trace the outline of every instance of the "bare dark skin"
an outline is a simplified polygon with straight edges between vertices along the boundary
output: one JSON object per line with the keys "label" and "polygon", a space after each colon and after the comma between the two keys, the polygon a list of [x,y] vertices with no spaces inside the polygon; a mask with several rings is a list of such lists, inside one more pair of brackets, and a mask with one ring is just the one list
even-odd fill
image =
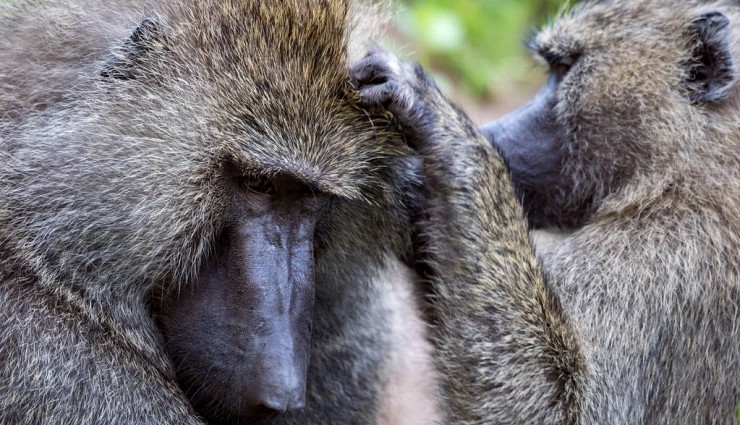
{"label": "bare dark skin", "polygon": [[504,156],[521,197],[525,202],[525,207],[529,220],[534,226],[547,225],[556,220],[555,211],[543,210],[535,212],[531,205],[544,205],[549,199],[547,190],[552,182],[558,180],[562,157],[558,147],[562,145],[561,136],[558,129],[554,107],[557,102],[557,90],[562,76],[552,72],[546,83],[533,99],[523,106],[499,120],[481,127],[481,132]]}
{"label": "bare dark skin", "polygon": [[200,270],[198,280],[175,300],[166,302],[157,313],[166,339],[167,352],[177,366],[177,380],[199,412],[212,421],[242,421],[268,418],[278,414],[304,407],[311,338],[312,313],[314,302],[314,229],[326,199],[316,194],[307,186],[288,176],[265,177],[261,176],[245,177],[236,174],[227,186],[230,214],[210,255]]}

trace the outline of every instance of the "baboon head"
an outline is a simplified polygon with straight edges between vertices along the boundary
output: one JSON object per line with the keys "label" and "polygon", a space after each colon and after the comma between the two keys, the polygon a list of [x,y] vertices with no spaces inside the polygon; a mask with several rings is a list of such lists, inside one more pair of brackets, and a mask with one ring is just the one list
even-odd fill
{"label": "baboon head", "polygon": [[65,106],[47,108],[28,128],[39,127],[8,147],[1,160],[8,163],[0,183],[8,202],[3,202],[4,228],[15,230],[19,249],[37,259],[47,274],[72,285],[109,314],[132,315],[122,305],[141,305],[148,294],[180,383],[196,408],[209,420],[245,421],[303,407],[310,347],[314,293],[314,259],[321,244],[313,230],[336,202],[382,203],[390,190],[383,172],[385,159],[400,155],[399,135],[383,134],[389,120],[371,116],[360,108],[347,71],[347,43],[355,21],[345,0],[187,0],[159,3],[121,36],[120,42],[101,57],[96,71]]}
{"label": "baboon head", "polygon": [[679,152],[688,153],[703,135],[705,115],[730,101],[736,78],[733,50],[737,48],[731,34],[730,16],[719,9],[720,3],[711,5],[696,1],[676,3],[671,1],[604,1],[583,3],[534,36],[529,44],[538,58],[549,66],[547,83],[531,101],[516,111],[482,128],[483,132],[501,152],[509,166],[532,226],[538,227],[555,226],[574,228],[584,224],[605,199],[635,178],[649,174],[676,162]]}
{"label": "baboon head", "polygon": [[[166,68],[152,73],[152,78],[170,77],[170,81],[177,90],[180,78],[196,79],[188,89],[209,91],[198,96],[199,102],[212,103],[202,119],[208,120],[199,132],[211,155],[200,179],[199,204],[209,207],[207,247],[192,282],[175,297],[166,295],[158,312],[170,355],[177,365],[178,380],[199,410],[216,419],[262,418],[304,406],[314,298],[314,251],[319,244],[313,231],[330,201],[380,199],[383,185],[373,167],[381,168],[382,159],[393,153],[390,146],[377,141],[370,117],[355,106],[355,95],[349,84],[346,53],[349,12],[344,1],[307,2],[239,2],[210,9],[193,30],[176,22],[156,29],[151,37],[160,39],[150,47],[138,28],[129,44],[136,44],[141,58],[127,63],[155,61]],[[173,61],[179,75],[167,74]],[[137,71],[135,64],[132,73],[146,72],[146,65]]]}

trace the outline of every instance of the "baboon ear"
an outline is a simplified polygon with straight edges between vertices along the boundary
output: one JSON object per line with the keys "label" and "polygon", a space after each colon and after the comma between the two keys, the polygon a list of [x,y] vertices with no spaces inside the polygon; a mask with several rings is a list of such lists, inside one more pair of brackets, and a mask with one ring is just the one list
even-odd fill
{"label": "baboon ear", "polygon": [[730,43],[731,43],[731,31],[729,18],[718,11],[709,11],[698,16],[692,21],[691,31],[696,39],[696,43],[689,65],[689,73],[686,83],[689,97],[693,103],[717,102],[726,98],[729,94],[734,81],[734,69]]}
{"label": "baboon ear", "polygon": [[141,58],[146,52],[151,51],[155,44],[163,39],[163,24],[155,19],[147,18],[134,30],[132,34],[109,59],[105,64],[101,72],[101,77],[123,80],[130,80],[136,78],[137,72],[141,65]]}

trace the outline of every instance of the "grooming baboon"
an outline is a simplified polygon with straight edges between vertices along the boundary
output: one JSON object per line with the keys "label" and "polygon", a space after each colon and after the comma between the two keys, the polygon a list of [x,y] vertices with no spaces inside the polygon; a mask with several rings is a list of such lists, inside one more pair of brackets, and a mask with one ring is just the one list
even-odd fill
{"label": "grooming baboon", "polygon": [[[424,159],[429,201],[422,238],[433,284],[434,335],[450,423],[715,424],[733,422],[733,411],[740,397],[740,310],[740,86],[737,82],[740,56],[740,7],[731,1],[593,1],[575,8],[533,38],[532,48],[550,67],[549,82],[528,105],[478,132],[466,116],[444,99],[420,68],[404,64],[382,50],[370,53],[354,70],[355,83],[369,102],[388,106]],[[573,232],[551,245],[537,263],[528,244],[527,227],[511,186],[513,178],[532,226],[560,226]]]}
{"label": "grooming baboon", "polygon": [[[411,247],[404,186],[415,184],[411,156],[384,116],[372,116],[357,106],[358,94],[351,86],[347,65],[348,41],[361,15],[344,0],[121,1],[5,1],[0,10],[0,276],[0,423],[75,423],[197,424],[208,421],[242,423],[287,411],[274,423],[327,424],[397,423],[399,406],[387,393],[407,382],[432,382],[431,368],[424,370],[424,330],[412,297],[412,275],[401,263]],[[432,423],[432,408],[412,418],[421,424]],[[410,354],[399,348],[416,336],[419,350]],[[417,366],[415,377],[397,371],[410,362]],[[151,315],[150,304],[161,325],[163,341]],[[431,385],[422,395],[434,396]]]}

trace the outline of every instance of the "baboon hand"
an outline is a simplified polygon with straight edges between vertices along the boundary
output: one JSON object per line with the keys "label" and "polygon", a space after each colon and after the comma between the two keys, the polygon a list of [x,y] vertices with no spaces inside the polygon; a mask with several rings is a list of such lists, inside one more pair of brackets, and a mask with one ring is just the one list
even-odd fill
{"label": "baboon hand", "polygon": [[407,132],[418,135],[426,135],[433,126],[436,114],[435,109],[430,103],[429,95],[438,93],[437,89],[418,63],[410,63],[402,61],[392,54],[376,46],[351,70],[352,81],[354,86],[361,94],[364,100],[370,104],[380,106],[390,111]]}

